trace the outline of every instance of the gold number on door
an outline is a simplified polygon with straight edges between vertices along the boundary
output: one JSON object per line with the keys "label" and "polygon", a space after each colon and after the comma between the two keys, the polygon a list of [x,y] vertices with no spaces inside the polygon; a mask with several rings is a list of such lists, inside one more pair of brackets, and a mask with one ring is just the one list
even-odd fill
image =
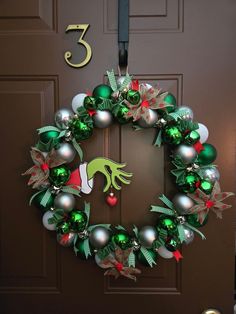
{"label": "gold number on door", "polygon": [[82,30],[82,33],[80,37],[79,36],[78,44],[82,45],[85,47],[86,51],[86,56],[84,60],[81,63],[75,64],[69,61],[69,60],[72,56],[72,54],[70,51],[66,51],[64,55],[65,60],[69,66],[70,65],[72,67],[79,68],[84,66],[87,64],[88,64],[91,59],[92,55],[92,51],[90,45],[83,39],[85,34],[88,29],[90,25],[88,24],[79,24],[75,25],[68,25],[68,27],[66,29],[66,34],[68,31],[77,30],[75,31]]}

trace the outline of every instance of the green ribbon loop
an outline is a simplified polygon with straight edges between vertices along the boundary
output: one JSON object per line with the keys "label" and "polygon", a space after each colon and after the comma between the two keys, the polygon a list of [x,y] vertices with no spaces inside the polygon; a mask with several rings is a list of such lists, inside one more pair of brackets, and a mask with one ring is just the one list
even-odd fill
{"label": "green ribbon loop", "polygon": [[127,88],[127,85],[131,83],[132,79],[132,77],[127,73],[124,80],[119,89],[119,91],[122,91],[126,86]]}
{"label": "green ribbon loop", "polygon": [[29,201],[29,205],[32,205],[32,203],[35,197],[43,191],[41,190],[37,192],[32,195]]}
{"label": "green ribbon loop", "polygon": [[75,139],[74,137],[72,140],[72,143],[79,156],[81,161],[83,161],[83,152],[80,146]]}
{"label": "green ribbon loop", "polygon": [[49,199],[50,199],[51,195],[51,190],[49,189],[47,189],[40,203],[40,205],[43,205],[41,206],[46,207],[47,204]]}
{"label": "green ribbon loop", "polygon": [[114,71],[114,70],[110,71],[107,71],[107,75],[108,77],[109,83],[113,91],[119,90],[118,89],[115,76]]}
{"label": "green ribbon loop", "polygon": [[134,269],[136,264],[135,261],[135,253],[134,255],[133,251],[131,251],[128,258],[128,266],[130,267],[134,267]]}
{"label": "green ribbon loop", "polygon": [[72,188],[74,187],[69,185],[67,186],[63,186],[61,189],[62,192],[69,193],[77,196],[80,197],[80,191],[75,189],[76,188]]}
{"label": "green ribbon loop", "polygon": [[179,238],[182,244],[186,239],[186,238],[183,225],[182,224],[178,224],[177,226],[179,237]]}
{"label": "green ribbon loop", "polygon": [[194,227],[186,222],[185,223],[184,225],[195,232],[201,236],[202,240],[206,240],[206,238],[204,234]]}
{"label": "green ribbon loop", "polygon": [[133,231],[137,239],[138,237],[138,229],[134,224],[133,229]]}
{"label": "green ribbon loop", "polygon": [[149,211],[161,213],[171,216],[174,216],[174,212],[170,209],[165,208],[163,207],[151,205],[151,210]]}
{"label": "green ribbon loop", "polygon": [[156,138],[155,143],[154,141],[154,146],[156,146],[161,147],[162,141],[162,130],[160,129]]}
{"label": "green ribbon loop", "polygon": [[153,264],[156,265],[156,263],[147,249],[143,247],[141,247],[140,250],[148,263],[150,267],[153,267]]}
{"label": "green ribbon loop", "polygon": [[162,201],[162,202],[172,210],[174,210],[174,207],[172,202],[163,194],[158,198]]}
{"label": "green ribbon loop", "polygon": [[37,129],[39,135],[46,132],[50,131],[54,131],[61,132],[61,130],[56,127],[52,126],[47,126]]}
{"label": "green ribbon loop", "polygon": [[87,217],[87,222],[86,227],[87,227],[89,222],[90,216],[90,203],[84,202],[84,211]]}
{"label": "green ribbon loop", "polygon": [[86,259],[90,256],[92,255],[91,252],[90,248],[89,239],[88,238],[84,240],[84,251]]}

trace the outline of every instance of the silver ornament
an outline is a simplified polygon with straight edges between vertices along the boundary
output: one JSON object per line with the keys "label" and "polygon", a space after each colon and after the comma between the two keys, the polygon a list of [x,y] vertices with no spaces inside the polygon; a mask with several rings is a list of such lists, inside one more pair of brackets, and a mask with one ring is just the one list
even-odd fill
{"label": "silver ornament", "polygon": [[212,183],[213,183],[219,180],[220,178],[220,174],[217,168],[215,167],[209,166],[209,167],[201,169],[200,173],[203,179],[204,179],[211,182]]}
{"label": "silver ornament", "polygon": [[49,224],[48,219],[53,218],[53,211],[49,211],[51,210],[47,211],[46,211],[43,216],[42,218],[42,222],[44,226],[47,230],[53,231],[56,230],[56,224]]}
{"label": "silver ornament", "polygon": [[54,208],[58,209],[62,209],[66,212],[68,213],[69,212],[75,208],[75,202],[76,204],[75,198],[72,194],[63,192],[61,192],[55,197],[54,202]]}
{"label": "silver ornament", "polygon": [[139,238],[141,245],[147,248],[151,248],[153,243],[157,238],[157,232],[155,228],[151,226],[145,226],[141,228],[139,232]]}
{"label": "silver ornament", "polygon": [[173,258],[173,254],[172,252],[167,250],[164,246],[162,246],[158,248],[157,251],[160,256],[166,259],[169,259]]}
{"label": "silver ornament", "polygon": [[72,110],[65,108],[61,109],[59,109],[55,114],[55,122],[56,126],[60,129],[67,129],[69,126],[69,124],[72,120],[74,116],[74,114]]}
{"label": "silver ornament", "polygon": [[68,163],[72,162],[76,155],[76,151],[74,147],[71,144],[67,143],[61,143],[58,149],[56,149],[56,154],[57,152],[58,157],[62,158],[66,163]]}
{"label": "silver ornament", "polygon": [[113,118],[111,112],[106,110],[98,110],[97,109],[96,114],[93,115],[94,125],[98,128],[106,128],[112,124]]}
{"label": "silver ornament", "polygon": [[91,244],[94,248],[99,249],[103,248],[108,243],[110,238],[110,234],[109,230],[104,227],[100,226],[97,226],[91,231],[89,236],[89,240]]}
{"label": "silver ornament", "polygon": [[149,110],[149,116],[150,118],[148,122],[141,117],[137,122],[140,127],[145,128],[149,128],[154,126],[158,120],[158,116],[157,112],[151,109],[147,109]]}
{"label": "silver ornament", "polygon": [[189,197],[185,194],[179,193],[177,194],[176,194],[172,200],[174,207],[177,211],[179,214],[183,215],[188,214],[190,209],[195,205],[194,201]]}
{"label": "silver ornament", "polygon": [[186,164],[190,164],[194,162],[197,157],[197,153],[195,149],[191,146],[186,145],[182,144],[175,149],[174,153],[174,157],[180,157],[183,163]]}
{"label": "silver ornament", "polygon": [[186,244],[190,244],[194,239],[194,232],[190,229],[186,227],[184,227],[185,240],[184,241]]}
{"label": "silver ornament", "polygon": [[80,93],[75,96],[74,97],[72,100],[72,108],[75,113],[77,113],[77,109],[83,106],[84,100],[87,95],[88,94],[82,93]]}
{"label": "silver ornament", "polygon": [[186,106],[182,106],[178,108],[177,107],[176,113],[181,116],[181,119],[184,120],[192,120],[193,118],[193,113],[192,109]]}
{"label": "silver ornament", "polygon": [[57,242],[64,247],[68,247],[72,246],[73,242],[74,242],[75,236],[76,234],[72,232],[64,234],[62,234],[58,233],[57,236]]}

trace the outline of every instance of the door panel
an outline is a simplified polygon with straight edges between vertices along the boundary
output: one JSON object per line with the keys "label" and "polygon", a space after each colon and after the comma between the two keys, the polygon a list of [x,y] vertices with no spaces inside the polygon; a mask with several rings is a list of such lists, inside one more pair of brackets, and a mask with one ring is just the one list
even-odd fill
{"label": "door panel", "polygon": [[[214,307],[227,314],[233,312],[234,230],[234,210],[228,210],[221,222],[211,214],[208,225],[202,229],[208,240],[203,242],[196,236],[193,244],[182,248],[183,260],[177,265],[174,260],[166,260],[159,258],[157,267],[152,270],[141,266],[142,272],[136,283],[123,279],[114,280],[103,276],[103,270],[98,268],[92,261],[80,261],[71,250],[58,247],[55,234],[44,230],[41,223],[41,213],[33,207],[27,206],[31,191],[20,174],[31,165],[29,148],[36,140],[36,128],[53,122],[53,113],[60,107],[69,107],[73,96],[79,92],[91,91],[96,85],[107,81],[106,70],[117,67],[118,48],[117,43],[117,0],[81,1],[45,0],[25,1],[0,1],[0,94],[1,130],[4,152],[1,156],[1,170],[2,174],[0,216],[0,294],[1,314],[41,313],[56,314],[77,313],[89,314],[100,313],[148,314],[154,312],[166,314],[175,313],[197,314],[208,308]],[[196,120],[207,125],[210,131],[210,142],[217,147],[219,154],[217,162],[220,168],[222,188],[227,191],[235,190],[235,148],[232,144],[235,139],[234,123],[236,110],[234,103],[236,97],[235,60],[236,46],[234,37],[236,6],[233,1],[210,0],[206,1],[160,0],[130,1],[129,72],[141,81],[160,86],[176,95],[179,105],[186,104],[193,108]],[[97,156],[103,156],[127,163],[127,170],[134,173],[131,185],[124,187],[118,194],[119,206],[112,210],[105,204],[102,190],[103,180],[101,176],[96,177],[94,190],[91,195],[78,199],[78,209],[82,206],[84,200],[91,201],[91,222],[104,222],[125,225],[130,231],[133,224],[141,225],[155,223],[156,215],[148,212],[150,204],[158,203],[158,195],[165,193],[170,197],[177,192],[168,173],[170,165],[168,159],[169,152],[152,146],[155,130],[134,131],[127,125],[121,127],[115,124],[108,130],[95,130],[93,137],[82,144],[87,162]],[[64,33],[68,24],[91,24],[85,38],[93,49],[92,61],[82,69],[75,69],[68,66],[64,60],[64,51],[72,50],[73,62],[81,62],[85,56],[85,49],[77,43],[80,32]]]}

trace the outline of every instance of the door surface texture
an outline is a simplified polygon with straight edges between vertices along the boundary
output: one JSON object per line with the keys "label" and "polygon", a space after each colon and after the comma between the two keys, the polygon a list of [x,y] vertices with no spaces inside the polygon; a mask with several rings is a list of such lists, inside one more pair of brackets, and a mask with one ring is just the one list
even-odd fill
{"label": "door surface texture", "polygon": [[[33,206],[27,205],[33,190],[26,186],[26,179],[20,175],[33,164],[28,150],[37,140],[36,128],[53,123],[54,112],[61,107],[70,107],[72,98],[78,93],[92,91],[95,86],[107,81],[106,70],[114,69],[117,75],[118,52],[117,33],[118,0],[0,0],[0,81],[1,145],[0,260],[0,314],[7,314],[119,314],[199,314],[209,308],[215,308],[225,314],[233,313],[234,261],[234,208],[226,211],[222,221],[210,214],[208,224],[201,229],[208,240],[202,241],[197,235],[193,244],[181,248],[183,258],[180,262],[159,258],[157,266],[152,269],[141,266],[142,273],[136,282],[122,278],[116,280],[103,275],[104,271],[96,266],[93,260],[84,261],[75,256],[73,250],[60,247],[56,240],[56,234],[43,228],[41,221],[42,213]],[[128,72],[140,81],[159,86],[175,94],[179,105],[188,105],[193,109],[196,120],[207,125],[210,131],[209,141],[218,149],[217,163],[220,169],[222,190],[235,192],[235,179],[236,49],[236,2],[232,0],[130,0],[129,23],[130,27]],[[86,162],[99,155],[127,164],[126,170],[133,173],[132,183],[118,192],[119,204],[113,209],[106,205],[102,191],[103,177],[98,175],[95,179],[95,187],[92,193],[78,200],[77,207],[82,208],[84,200],[91,202],[91,223],[104,223],[121,224],[132,230],[133,224],[140,226],[156,223],[157,215],[149,212],[150,204],[157,204],[159,195],[164,193],[171,198],[177,191],[169,175],[169,151],[153,146],[154,128],[136,132],[128,125],[113,124],[109,129],[96,129],[92,138],[82,143]],[[71,51],[73,63],[78,63],[85,58],[86,52],[83,46],[77,43],[82,32],[78,31],[64,32],[70,24],[91,24],[84,38],[91,46],[93,55],[91,61],[85,66],[77,69],[69,66],[64,59],[64,51]]]}

